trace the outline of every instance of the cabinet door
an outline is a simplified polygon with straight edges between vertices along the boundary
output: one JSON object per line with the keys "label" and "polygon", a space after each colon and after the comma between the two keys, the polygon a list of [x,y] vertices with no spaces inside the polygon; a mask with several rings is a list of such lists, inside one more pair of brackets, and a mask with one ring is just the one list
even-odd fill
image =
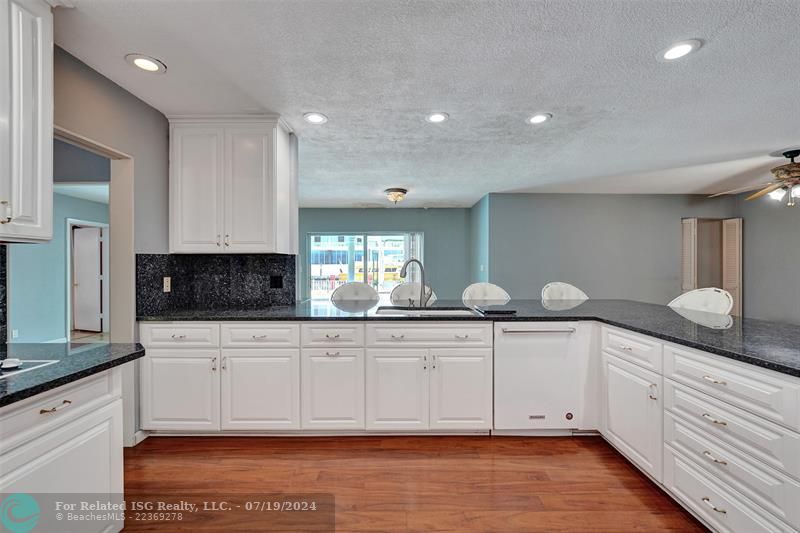
{"label": "cabinet door", "polygon": [[331,348],[325,349],[304,349],[302,354],[302,425],[304,429],[316,428],[321,429],[364,429],[364,396],[365,392],[364,375],[364,349]]}
{"label": "cabinet door", "polygon": [[219,128],[188,126],[173,126],[171,133],[170,186],[170,247],[172,252],[185,253],[221,253],[223,248],[223,130]]}
{"label": "cabinet door", "polygon": [[288,430],[300,428],[300,410],[299,406],[300,386],[299,349],[231,349],[222,351],[222,421],[221,428],[227,430],[268,430],[281,429]]}
{"label": "cabinet door", "polygon": [[143,429],[158,430],[193,431],[220,430],[220,396],[219,351],[215,350],[183,349],[148,349],[147,355],[142,359],[141,370],[141,425]]}
{"label": "cabinet door", "polygon": [[490,429],[492,425],[492,349],[437,349],[430,351],[430,429]]}
{"label": "cabinet door", "polygon": [[53,131],[53,35],[51,10],[48,5],[37,0],[13,0],[0,3],[3,41],[0,45],[0,69],[1,79],[14,81],[0,89],[0,158],[3,166],[0,170],[0,235],[4,240],[48,240],[52,238],[52,153]]}
{"label": "cabinet door", "polygon": [[275,251],[275,233],[274,228],[275,210],[273,203],[272,127],[268,126],[225,128],[225,220],[224,249],[229,252],[262,252],[267,253]]}
{"label": "cabinet door", "polygon": [[[0,456],[0,494],[23,493],[106,495],[116,503],[121,503],[123,488],[122,399],[117,400],[45,434]],[[72,531],[100,532],[119,531],[123,523],[100,519],[73,525]],[[48,528],[45,523],[39,523],[40,529],[51,531],[61,529],[51,522]]]}
{"label": "cabinet door", "polygon": [[663,418],[661,390],[662,378],[658,374],[632,364],[614,356],[603,353],[604,399],[604,414],[603,433],[608,440],[644,471],[660,482],[662,478],[662,452]]}
{"label": "cabinet door", "polygon": [[429,358],[427,349],[373,349],[367,351],[366,404],[366,425],[368,430],[426,430],[429,426]]}

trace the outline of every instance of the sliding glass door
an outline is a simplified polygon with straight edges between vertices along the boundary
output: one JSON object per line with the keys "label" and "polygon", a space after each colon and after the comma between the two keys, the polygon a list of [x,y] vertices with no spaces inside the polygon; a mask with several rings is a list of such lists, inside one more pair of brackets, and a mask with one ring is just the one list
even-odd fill
{"label": "sliding glass door", "polygon": [[342,284],[354,281],[367,283],[376,289],[384,301],[388,301],[388,296],[394,287],[403,282],[415,280],[418,274],[416,268],[410,270],[408,278],[404,281],[399,276],[402,264],[411,257],[422,260],[422,234],[406,232],[373,232],[352,234],[308,234],[306,276],[309,289],[308,293],[312,299],[329,299],[334,290]]}

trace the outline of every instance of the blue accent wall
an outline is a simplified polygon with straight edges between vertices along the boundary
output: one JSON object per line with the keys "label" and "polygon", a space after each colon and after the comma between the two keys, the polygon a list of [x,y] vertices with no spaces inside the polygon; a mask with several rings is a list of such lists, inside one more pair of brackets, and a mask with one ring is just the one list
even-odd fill
{"label": "blue accent wall", "polygon": [[470,276],[471,282],[485,282],[489,281],[490,255],[489,249],[490,221],[489,217],[490,213],[490,195],[485,195],[482,199],[475,204],[470,210],[470,232],[471,238],[470,261]]}
{"label": "blue accent wall", "polygon": [[420,232],[424,233],[424,262],[426,270],[427,282],[434,290],[440,299],[460,298],[464,289],[470,282],[470,236],[471,218],[470,209],[462,208],[401,208],[331,209],[305,208],[300,210],[299,218],[300,252],[297,277],[301,300],[307,298],[307,287],[304,278],[308,233],[344,232]]}
{"label": "blue accent wall", "polygon": [[[54,199],[53,240],[43,244],[8,244],[8,342],[45,342],[66,337],[66,316],[67,294],[66,277],[67,259],[66,222],[68,218],[103,223],[108,223],[108,205],[56,194]],[[18,330],[18,338],[12,338],[12,330]]]}

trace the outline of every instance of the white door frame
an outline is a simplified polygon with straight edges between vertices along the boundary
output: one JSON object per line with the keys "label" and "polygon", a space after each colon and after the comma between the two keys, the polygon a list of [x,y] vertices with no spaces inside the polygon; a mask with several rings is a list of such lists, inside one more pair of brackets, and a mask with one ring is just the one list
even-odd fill
{"label": "white door frame", "polygon": [[[109,262],[110,286],[109,325],[110,341],[118,343],[134,343],[136,339],[134,223],[134,158],[128,154],[55,124],[54,135],[58,139],[105,157],[111,159],[111,178],[109,186]],[[138,430],[138,386],[139,360],[122,366],[123,404],[123,444],[132,447],[147,436]]]}
{"label": "white door frame", "polygon": [[111,278],[110,267],[110,245],[109,224],[83,220],[66,218],[66,248],[67,252],[66,277],[67,284],[66,289],[67,294],[66,307],[66,341],[71,343],[73,296],[74,298],[72,277],[73,263],[73,253],[72,230],[76,227],[98,227],[104,230],[102,234],[102,240],[104,244],[102,248],[103,277],[102,292],[103,312],[101,333],[110,332],[110,287],[109,282]]}

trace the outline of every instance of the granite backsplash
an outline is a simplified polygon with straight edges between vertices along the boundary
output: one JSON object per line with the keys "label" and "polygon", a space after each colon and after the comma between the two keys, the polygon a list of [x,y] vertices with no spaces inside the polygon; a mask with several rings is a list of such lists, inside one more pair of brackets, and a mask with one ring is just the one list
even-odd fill
{"label": "granite backsplash", "polygon": [[[192,310],[253,309],[293,304],[296,299],[296,257],[292,255],[270,254],[136,254],[136,270],[137,316],[149,316],[163,314],[170,311]],[[163,277],[171,277],[171,293],[163,292]]]}

